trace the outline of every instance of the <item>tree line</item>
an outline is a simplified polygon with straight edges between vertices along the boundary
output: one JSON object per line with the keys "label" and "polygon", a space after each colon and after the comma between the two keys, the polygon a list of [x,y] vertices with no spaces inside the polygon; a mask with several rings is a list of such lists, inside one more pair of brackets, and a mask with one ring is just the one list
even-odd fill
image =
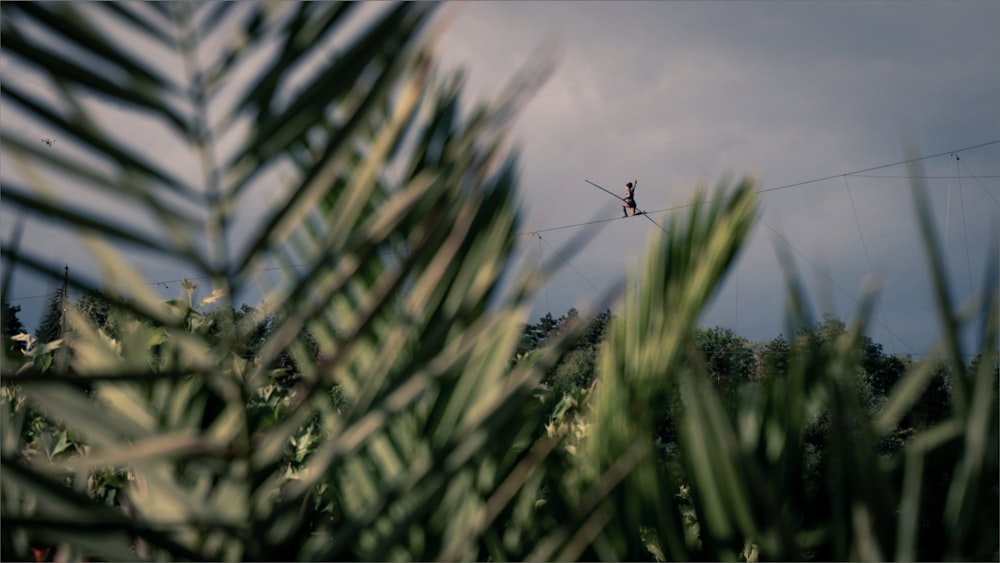
{"label": "tree line", "polygon": [[[795,356],[821,346],[828,346],[848,330],[846,324],[836,317],[828,316],[811,327],[803,327],[789,339],[782,334],[768,341],[752,341],[725,327],[698,327],[695,336],[696,347],[688,361],[698,362],[716,390],[726,399],[733,413],[740,393],[766,378],[782,377]],[[541,385],[558,395],[587,391],[596,379],[598,355],[608,326],[614,316],[609,308],[586,319],[574,307],[557,318],[548,313],[524,325],[513,362],[532,362],[552,340],[578,325],[586,327],[572,342],[556,364],[546,372]],[[64,302],[69,304],[95,327],[112,339],[120,338],[122,324],[136,320],[98,290],[86,290],[76,301],[65,301],[60,288],[51,296],[35,335],[28,335],[19,317],[20,307],[3,302],[4,353],[15,354],[30,346],[43,345],[62,339]],[[911,356],[887,354],[882,345],[863,335],[860,339],[858,383],[863,393],[863,400],[874,412],[914,362]],[[254,307],[245,303],[228,311],[216,307],[199,314],[196,323],[211,337],[223,334],[226,324],[249,324],[253,327],[235,348],[244,359],[253,360],[276,328],[274,313],[262,314]],[[936,364],[931,382],[904,418],[899,432],[906,434],[944,420],[951,410],[949,381],[953,374],[948,362],[940,360]],[[291,381],[301,375],[290,350],[283,350],[272,362],[272,368],[284,374],[281,381]],[[307,328],[302,335],[311,360],[316,360],[318,346]],[[665,413],[660,439],[669,442],[673,433],[669,414]],[[982,359],[981,353],[971,358],[967,369],[975,370]],[[117,301],[127,301],[119,295]],[[191,292],[197,287],[190,283]]]}
{"label": "tree line", "polygon": [[[770,340],[754,342],[724,327],[697,327],[682,368],[701,374],[720,397],[730,423],[739,426],[740,403],[756,392],[763,382],[786,378],[792,365],[828,351],[849,330],[843,320],[827,316],[812,327],[803,327],[789,339],[781,334]],[[575,421],[598,380],[600,356],[610,324],[617,319],[610,309],[585,318],[573,307],[557,318],[547,313],[534,322],[524,323],[511,365],[532,365],[554,344],[561,347],[557,361],[547,368],[536,389],[552,421]],[[48,367],[59,353],[69,353],[74,333],[65,331],[65,303],[112,342],[122,339],[126,325],[139,322],[122,304],[128,300],[120,296],[113,299],[91,289],[70,303],[58,291],[51,299],[36,333],[29,337],[19,319],[20,307],[3,304],[4,353],[12,357],[30,355],[36,365]],[[247,304],[234,308],[193,307],[194,284],[185,281],[189,309],[188,328],[215,342],[237,324],[245,336],[232,350],[248,362],[254,362],[277,325],[274,313],[266,314]],[[911,357],[886,354],[882,345],[863,335],[854,351],[858,359],[854,383],[863,415],[874,421],[896,384],[914,367]],[[878,454],[885,456],[900,452],[914,434],[947,420],[952,414],[950,379],[954,375],[947,362],[938,361],[929,384],[898,424],[897,428],[877,443]],[[834,431],[826,414],[821,412],[806,428],[803,438],[802,495],[810,508],[799,517],[818,526],[828,505],[820,480],[830,478],[832,469],[823,466],[829,433]],[[301,374],[294,351],[285,349],[271,360],[273,382],[248,401],[248,411],[259,426],[278,422]],[[655,438],[660,466],[681,484],[693,481],[679,447],[679,422],[685,411],[684,399],[675,388],[661,408]],[[86,442],[78,432],[34,411],[22,429],[26,451],[40,450],[52,458],[85,450]],[[944,509],[945,490],[930,488],[919,520],[921,560],[942,557],[946,546],[934,533]],[[122,469],[108,469],[91,474],[87,490],[92,497],[108,505],[122,507],[119,494],[129,481]],[[303,426],[284,459],[291,469],[304,463],[322,440],[322,421],[315,418]],[[301,359],[315,363],[319,349],[314,336],[306,329],[299,340]],[[331,403],[338,411],[349,407],[341,388],[329,388]],[[225,405],[221,399],[210,397],[206,423]],[[825,560],[832,554],[819,550],[802,552],[807,559]],[[977,370],[981,354],[971,360],[968,369]],[[697,528],[697,518],[691,510],[689,527]],[[184,297],[167,305],[184,305]],[[573,338],[559,342],[568,333]]]}
{"label": "tree line", "polygon": [[[569,313],[525,324],[525,314],[552,272],[536,268],[510,283],[521,222],[517,152],[510,150],[511,121],[551,72],[554,52],[536,54],[490,100],[467,101],[461,72],[444,72],[437,61],[435,3],[390,3],[356,18],[352,3],[45,3],[4,3],[3,51],[38,79],[55,78],[60,87],[48,97],[14,82],[3,86],[12,112],[68,138],[81,150],[51,149],[23,131],[3,129],[4,148],[21,164],[3,178],[4,203],[19,215],[95,243],[105,282],[136,299],[90,293],[71,303],[61,295],[36,334],[5,339],[0,390],[0,558],[7,560],[808,560],[996,560],[999,555],[996,344],[1000,323],[995,259],[972,308],[952,304],[929,205],[915,178],[913,196],[942,336],[935,349],[947,363],[889,357],[864,337],[872,306],[867,296],[849,325],[828,318],[816,326],[792,260],[785,261],[787,318],[808,330],[750,345],[733,333],[697,325],[748,241],[760,211],[752,177],[700,187],[652,234],[639,263],[599,320]],[[118,249],[126,246],[217,284],[204,299],[186,282],[178,299],[160,302]],[[94,283],[55,264],[17,229],[3,246],[7,281],[24,270],[75,288]],[[176,151],[139,151],[116,132],[124,121],[167,131],[197,171],[178,167]],[[264,263],[302,264],[269,294],[271,302],[243,308],[230,300],[256,286]],[[975,313],[982,361],[970,366],[958,339]],[[46,180],[73,183],[74,202],[59,201]],[[121,42],[96,31],[108,22],[142,40]],[[121,206],[100,206],[111,197],[144,221],[121,221]],[[926,393],[945,415],[915,408]],[[265,191],[266,213],[243,216]],[[7,329],[20,311],[3,305]],[[111,124],[99,107],[116,108]]]}

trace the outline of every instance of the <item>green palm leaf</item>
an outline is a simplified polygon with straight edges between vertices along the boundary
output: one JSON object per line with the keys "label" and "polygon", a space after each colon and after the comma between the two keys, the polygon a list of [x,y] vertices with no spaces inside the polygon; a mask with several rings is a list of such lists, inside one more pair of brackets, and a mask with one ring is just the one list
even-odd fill
{"label": "green palm leaf", "polygon": [[[560,396],[542,384],[587,330],[583,323],[567,325],[541,349],[514,361],[525,315],[551,268],[524,274],[504,293],[500,281],[512,267],[519,216],[516,201],[517,161],[505,144],[511,119],[549,73],[551,58],[538,56],[491,103],[463,106],[460,75],[440,76],[432,53],[434,4],[280,3],[177,3],[137,4],[5,3],[0,42],[18,70],[52,87],[46,96],[23,84],[4,84],[5,100],[17,119],[42,123],[74,150],[44,149],[3,120],[4,149],[17,166],[4,168],[2,186],[11,207],[81,240],[102,280],[71,271],[68,288],[101,289],[113,323],[101,325],[70,308],[59,340],[38,346],[20,363],[4,356],[0,548],[5,558],[28,558],[31,548],[54,545],[62,558],[323,560],[646,559],[861,558],[912,557],[925,551],[913,528],[927,509],[926,475],[953,474],[939,517],[949,536],[947,557],[991,557],[992,536],[975,534],[976,522],[993,514],[976,496],[996,472],[997,401],[995,392],[996,270],[986,290],[983,363],[957,369],[953,418],[916,436],[897,453],[877,453],[933,377],[930,364],[917,364],[871,421],[860,402],[858,348],[871,308],[867,300],[851,327],[828,343],[807,339],[785,373],[743,388],[736,405],[714,389],[697,346],[698,321],[747,239],[757,212],[752,181],[721,185],[711,203],[697,203],[652,239],[642,268],[629,277],[597,359],[599,376],[593,387]],[[185,279],[179,298],[164,302],[116,248],[142,249],[206,282],[201,290]],[[953,312],[925,206],[920,207],[950,359],[962,362],[955,333],[966,318]],[[16,237],[4,247],[5,291],[15,268],[60,281],[65,269]],[[117,133],[125,114],[131,127],[162,131],[175,145],[163,153],[132,145]],[[807,296],[789,267],[790,328],[812,325]],[[805,484],[807,433],[826,430],[820,478]],[[279,278],[254,310],[236,310],[233,300],[258,288],[261,270],[276,267]],[[678,424],[676,452],[655,445],[664,413]],[[179,152],[197,171],[163,155]]]}

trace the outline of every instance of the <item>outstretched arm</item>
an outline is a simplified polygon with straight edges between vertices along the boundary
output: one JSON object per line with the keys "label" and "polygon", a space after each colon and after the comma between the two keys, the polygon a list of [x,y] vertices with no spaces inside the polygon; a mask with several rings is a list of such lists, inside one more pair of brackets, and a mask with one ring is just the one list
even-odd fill
{"label": "outstretched arm", "polygon": [[634,179],[633,182],[633,190],[634,192],[637,187],[638,183],[637,179]]}

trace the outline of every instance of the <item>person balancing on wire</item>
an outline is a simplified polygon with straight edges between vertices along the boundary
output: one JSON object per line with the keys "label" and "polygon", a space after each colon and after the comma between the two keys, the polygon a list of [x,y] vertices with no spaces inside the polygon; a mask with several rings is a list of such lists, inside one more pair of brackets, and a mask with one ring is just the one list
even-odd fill
{"label": "person balancing on wire", "polygon": [[622,207],[624,217],[628,217],[628,209],[632,209],[632,216],[634,216],[642,213],[642,211],[638,210],[634,197],[634,192],[637,187],[637,180],[634,179],[633,182],[626,183],[626,196],[623,200]]}

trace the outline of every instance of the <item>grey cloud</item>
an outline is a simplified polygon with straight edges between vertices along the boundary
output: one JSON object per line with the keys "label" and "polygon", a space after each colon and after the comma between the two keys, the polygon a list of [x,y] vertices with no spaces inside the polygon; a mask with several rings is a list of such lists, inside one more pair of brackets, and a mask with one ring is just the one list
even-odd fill
{"label": "grey cloud", "polygon": [[[755,172],[762,187],[773,187],[903,160],[904,142],[913,141],[924,155],[999,138],[1000,43],[992,29],[1000,18],[1000,4],[987,2],[892,2],[465,2],[440,44],[444,67],[467,66],[469,98],[492,97],[547,38],[562,38],[564,58],[549,82],[526,107],[514,132],[520,143],[525,232],[619,215],[617,201],[583,183],[586,177],[617,193],[633,176],[640,179],[639,206],[652,211],[689,201],[699,180],[713,184],[723,173]],[[873,267],[884,272],[883,304],[891,331],[923,352],[935,335],[926,271],[914,223],[911,196],[905,179],[847,178]],[[765,218],[850,295],[831,287],[836,313],[849,316],[868,266],[842,178],[760,196]],[[785,330],[782,280],[770,230],[759,224],[740,260],[739,283],[731,277],[704,318],[706,323],[734,325],[754,339],[770,338]],[[968,269],[979,285],[991,230],[999,221],[1000,180],[984,178],[985,192],[962,169],[965,212],[962,216],[957,183],[937,179],[929,184],[957,297],[968,294]],[[556,315],[597,297],[591,284],[603,289],[623,275],[656,228],[646,220],[629,218],[584,228],[603,229],[571,262],[551,280],[532,314],[549,309]],[[1000,175],[1000,153],[995,146],[962,154],[962,162],[978,175]],[[956,161],[944,157],[923,162],[929,175],[956,175]],[[796,255],[800,271],[817,296],[825,277]],[[524,235],[519,257],[538,251],[551,259],[550,248]],[[557,249],[576,232],[570,229],[542,234]],[[248,217],[264,213],[263,198],[254,198],[257,206],[247,209]],[[883,328],[875,325],[872,334],[888,346]],[[879,172],[903,175],[904,166]],[[662,224],[668,214],[652,216]]]}

